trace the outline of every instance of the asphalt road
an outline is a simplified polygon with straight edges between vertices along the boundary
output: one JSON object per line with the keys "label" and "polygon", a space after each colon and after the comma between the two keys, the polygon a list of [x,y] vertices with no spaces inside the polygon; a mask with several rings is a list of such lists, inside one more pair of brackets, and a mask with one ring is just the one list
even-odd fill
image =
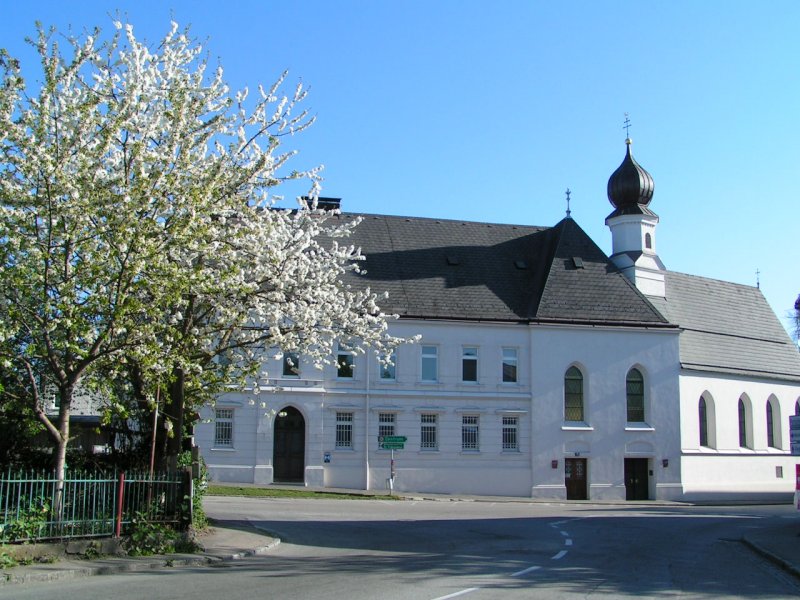
{"label": "asphalt road", "polygon": [[764,507],[611,506],[564,504],[410,501],[243,499],[205,498],[207,513],[219,521],[246,521],[283,539],[282,544],[268,554],[210,568],[189,568],[103,577],[58,584],[39,584],[0,591],[0,596],[24,600],[55,598],[70,600],[163,598],[241,600],[257,598],[306,599],[433,599],[552,598],[784,598],[800,596],[800,581],[764,561],[739,541],[746,529],[798,517],[792,506]]}

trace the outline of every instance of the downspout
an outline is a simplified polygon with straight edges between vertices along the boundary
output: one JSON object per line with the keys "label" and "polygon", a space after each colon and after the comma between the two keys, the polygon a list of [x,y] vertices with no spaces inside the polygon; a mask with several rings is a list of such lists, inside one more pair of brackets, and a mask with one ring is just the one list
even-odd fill
{"label": "downspout", "polygon": [[368,351],[365,355],[365,370],[366,374],[365,379],[365,407],[366,417],[365,421],[366,425],[365,436],[365,490],[370,490],[370,477],[369,454],[370,445],[369,441],[370,423],[370,383],[371,363]]}

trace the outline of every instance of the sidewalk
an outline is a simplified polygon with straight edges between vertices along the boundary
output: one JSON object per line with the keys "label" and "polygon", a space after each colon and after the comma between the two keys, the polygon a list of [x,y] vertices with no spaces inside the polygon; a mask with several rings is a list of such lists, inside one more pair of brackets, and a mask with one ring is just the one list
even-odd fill
{"label": "sidewalk", "polygon": [[[4,570],[0,574],[0,587],[31,582],[57,581],[99,575],[172,568],[183,566],[205,566],[223,561],[228,561],[265,553],[279,544],[280,540],[257,530],[247,522],[226,521],[224,527],[213,526],[199,536],[198,542],[203,548],[202,552],[195,554],[178,554],[144,557],[111,556],[90,560],[63,558],[50,564],[32,564]],[[757,553],[800,578],[800,515],[798,519],[788,519],[784,524],[755,529],[744,536],[741,541]],[[399,494],[406,499],[434,501],[503,502],[531,502],[530,499],[500,497],[466,496],[449,496],[441,494]],[[359,490],[335,490],[344,493],[359,494]],[[666,503],[643,502],[637,504],[654,506]],[[376,495],[362,490],[361,495]],[[586,504],[597,504],[587,500]]]}
{"label": "sidewalk", "polygon": [[265,535],[244,523],[227,523],[225,527],[211,527],[200,535],[197,540],[204,550],[196,554],[176,554],[141,557],[115,556],[102,557],[90,560],[69,557],[60,559],[51,563],[37,563],[2,570],[0,574],[0,590],[5,586],[35,582],[60,581],[92,576],[189,566],[204,566],[221,561],[241,559],[245,557],[264,553],[279,544],[280,540]]}

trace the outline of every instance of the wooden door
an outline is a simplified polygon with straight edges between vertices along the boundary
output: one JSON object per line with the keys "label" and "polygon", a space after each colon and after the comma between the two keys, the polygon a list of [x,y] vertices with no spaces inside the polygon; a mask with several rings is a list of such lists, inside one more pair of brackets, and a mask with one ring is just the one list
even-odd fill
{"label": "wooden door", "polygon": [[580,458],[565,458],[565,482],[567,497],[568,500],[584,500],[588,499],[587,486],[587,460]]}
{"label": "wooden door", "polygon": [[305,422],[301,413],[296,408],[288,407],[279,412],[275,419],[273,457],[274,481],[299,482],[304,481],[304,473],[305,461],[304,457],[305,441]]}
{"label": "wooden door", "polygon": [[624,463],[626,495],[626,500],[645,500],[649,499],[649,470],[647,458],[625,458]]}

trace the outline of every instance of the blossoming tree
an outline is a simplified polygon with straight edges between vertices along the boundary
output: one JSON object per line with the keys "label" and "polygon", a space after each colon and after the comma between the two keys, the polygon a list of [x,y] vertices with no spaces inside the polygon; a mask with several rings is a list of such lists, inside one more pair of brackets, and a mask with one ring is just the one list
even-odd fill
{"label": "blossoming tree", "polygon": [[[269,89],[259,88],[255,98],[228,90],[220,67],[211,70],[201,48],[174,24],[158,45],[150,47],[136,39],[131,25],[116,23],[113,38],[101,42],[99,31],[67,40],[68,53],[62,52],[52,33],[40,29],[34,41],[43,69],[41,86],[32,92],[23,80],[19,63],[4,51],[0,55],[0,357],[4,371],[26,389],[30,406],[54,442],[56,475],[63,479],[72,398],[78,385],[104,387],[110,378],[134,379],[138,390],[150,397],[157,386],[168,391],[166,416],[174,431],[171,453],[178,448],[186,407],[240,378],[257,372],[264,351],[297,351],[320,363],[328,360],[337,337],[357,348],[384,351],[401,341],[390,336],[374,293],[346,288],[340,281],[345,270],[358,269],[359,250],[342,242],[355,224],[342,225],[316,206],[319,169],[284,172],[293,152],[282,149],[285,136],[301,132],[314,121],[301,107],[306,92],[299,84],[290,94],[283,94],[285,74]],[[308,180],[310,200],[292,211],[274,209],[274,189],[288,179]],[[58,416],[47,415],[43,401],[51,388],[58,396]]]}

